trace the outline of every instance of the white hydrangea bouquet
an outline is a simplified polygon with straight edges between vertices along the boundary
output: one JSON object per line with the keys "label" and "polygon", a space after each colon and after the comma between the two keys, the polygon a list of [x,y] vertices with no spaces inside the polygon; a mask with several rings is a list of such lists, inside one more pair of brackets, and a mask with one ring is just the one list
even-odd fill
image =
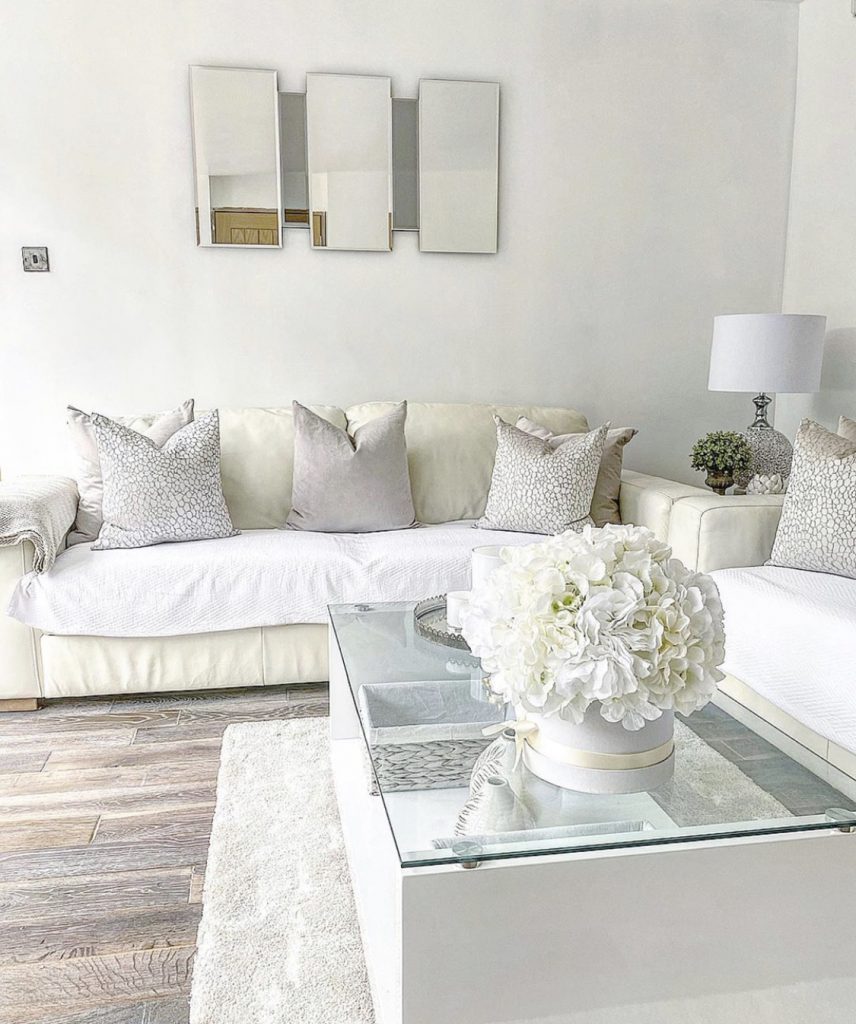
{"label": "white hydrangea bouquet", "polygon": [[463,635],[489,675],[491,691],[503,700],[538,717],[556,716],[581,725],[591,704],[599,701],[601,718],[636,732],[668,711],[688,714],[703,707],[715,692],[724,655],[723,612],[717,589],[711,577],[688,569],[647,529],[631,526],[608,526],[563,534],[526,546],[504,548],[502,565],[473,590],[463,621]]}

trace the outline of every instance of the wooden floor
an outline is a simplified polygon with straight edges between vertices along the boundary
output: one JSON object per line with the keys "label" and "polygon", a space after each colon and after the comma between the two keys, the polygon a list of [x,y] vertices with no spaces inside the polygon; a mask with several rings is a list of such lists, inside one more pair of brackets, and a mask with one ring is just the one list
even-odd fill
{"label": "wooden floor", "polygon": [[313,686],[128,699],[95,699],[51,702],[37,712],[0,715],[0,1024],[182,1024],[188,1020],[188,997],[223,731],[231,722],[327,715],[327,686]]}

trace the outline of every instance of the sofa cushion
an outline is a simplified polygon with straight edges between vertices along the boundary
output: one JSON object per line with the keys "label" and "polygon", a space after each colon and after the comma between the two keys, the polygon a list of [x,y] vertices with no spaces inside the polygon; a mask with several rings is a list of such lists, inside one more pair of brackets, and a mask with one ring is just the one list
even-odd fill
{"label": "sofa cushion", "polygon": [[[610,523],[620,525],[621,521],[619,502],[623,461],[623,449],[638,432],[635,428],[608,429],[589,514],[598,528]],[[557,447],[572,439],[579,441],[587,436],[583,434],[556,434],[526,417],[520,417],[515,425],[518,429],[550,442],[551,446]]]}
{"label": "sofa cushion", "polygon": [[326,534],[279,530],[247,531],[237,537],[95,553],[84,544],[61,553],[49,574],[23,576],[13,593],[8,611],[18,620],[52,634],[124,637],[169,636],[295,623],[326,622],[328,603],[416,600],[454,589],[468,589],[472,548],[486,544],[517,545],[535,540],[531,535],[478,530],[468,521],[413,530],[362,534]]}
{"label": "sofa cushion", "polygon": [[[69,536],[69,544],[95,541],[102,526],[103,480],[100,458],[92,422],[94,415],[85,413],[70,405],[67,409],[67,425],[76,463],[75,475],[78,483],[79,503],[75,526]],[[131,417],[113,417],[115,421],[150,438],[159,446],[183,426],[194,420],[194,401],[190,398],[177,408],[169,412]]]}
{"label": "sofa cushion", "polygon": [[481,528],[509,530],[556,535],[568,530],[579,532],[587,525],[594,525],[590,511],[607,431],[606,425],[585,435],[582,440],[569,439],[557,447],[496,417],[498,448],[485,514],[479,521]]}
{"label": "sofa cushion", "polygon": [[219,420],[216,410],[179,429],[161,446],[151,439],[98,414],[92,417],[104,479],[103,524],[92,550],[141,547],[166,543],[231,537],[235,533],[223,495],[220,470]]}
{"label": "sofa cushion", "polygon": [[390,412],[355,429],[352,435],[297,403],[293,402],[295,437],[292,508],[285,526],[289,528],[310,531],[358,533],[411,528],[416,525],[408,467],[405,434],[407,403],[403,401]]}
{"label": "sofa cushion", "polygon": [[[245,408],[220,410],[221,455],[221,471],[224,493],[234,526],[241,531],[282,527],[291,509],[293,469],[294,430],[292,408]],[[315,413],[337,426],[344,428],[347,423],[344,411],[334,406],[309,406]]]}
{"label": "sofa cushion", "polygon": [[810,420],[804,419],[795,438],[792,470],[780,520],[770,559],[771,564],[830,573],[856,578],[856,444]]}
{"label": "sofa cushion", "polygon": [[852,684],[852,668],[856,661],[856,581],[834,575],[782,567],[767,566],[718,570],[712,573],[723,601],[727,639],[724,669],[792,717],[824,737],[856,753],[856,688]]}
{"label": "sofa cushion", "polygon": [[[421,523],[441,523],[461,519],[476,519],[484,513],[492,475],[497,443],[494,414],[513,424],[522,415],[534,420],[555,433],[584,433],[589,429],[585,416],[571,409],[531,406],[424,403],[409,401],[406,429],[411,482],[416,516]],[[350,431],[395,407],[393,402],[370,402],[349,407],[346,412]]]}

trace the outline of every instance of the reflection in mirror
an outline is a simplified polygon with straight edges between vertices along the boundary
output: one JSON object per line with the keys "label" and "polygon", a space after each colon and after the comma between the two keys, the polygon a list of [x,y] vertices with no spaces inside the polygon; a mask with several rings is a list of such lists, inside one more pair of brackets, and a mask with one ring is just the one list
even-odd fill
{"label": "reflection in mirror", "polygon": [[393,194],[393,228],[399,230],[418,230],[418,99],[393,98],[392,103]]}
{"label": "reflection in mirror", "polygon": [[196,193],[197,240],[199,245],[281,246],[281,192],[277,77],[275,71],[193,66],[190,70],[194,165]]}
{"label": "reflection in mirror", "polygon": [[315,248],[364,250],[390,250],[392,246],[391,83],[389,78],[308,73],[306,99],[308,164],[312,243]]}
{"label": "reflection in mirror", "polygon": [[279,93],[280,129],[283,169],[282,189],[284,200],[284,226],[289,227],[309,227],[308,190],[306,163],[306,99],[303,93]]}
{"label": "reflection in mirror", "polygon": [[419,99],[419,223],[421,251],[495,253],[497,248],[499,87],[497,83],[430,80],[421,80]]}

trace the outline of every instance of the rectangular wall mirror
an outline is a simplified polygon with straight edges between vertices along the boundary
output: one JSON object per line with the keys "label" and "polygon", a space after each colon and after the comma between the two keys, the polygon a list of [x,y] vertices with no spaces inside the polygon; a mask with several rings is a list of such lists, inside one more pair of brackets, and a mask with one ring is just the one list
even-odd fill
{"label": "rectangular wall mirror", "polygon": [[497,83],[430,80],[420,80],[419,104],[419,226],[421,251],[491,253],[497,252],[499,87]]}
{"label": "rectangular wall mirror", "polygon": [[204,246],[277,247],[281,245],[282,209],[277,78],[276,71],[193,66],[190,71],[197,233],[198,244]]}
{"label": "rectangular wall mirror", "polygon": [[392,246],[392,156],[391,131],[391,80],[387,77],[308,74],[306,100],[307,140],[311,239],[314,248],[357,250],[390,250]]}

